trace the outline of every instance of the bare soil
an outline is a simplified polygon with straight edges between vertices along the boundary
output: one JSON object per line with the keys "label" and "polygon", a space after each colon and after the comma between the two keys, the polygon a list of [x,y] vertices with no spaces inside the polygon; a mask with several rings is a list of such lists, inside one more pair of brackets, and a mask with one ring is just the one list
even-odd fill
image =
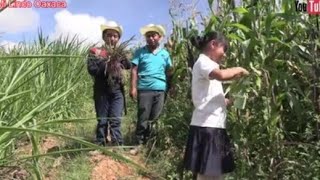
{"label": "bare soil", "polygon": [[137,174],[134,169],[127,164],[122,163],[102,154],[97,151],[89,152],[90,156],[91,154],[90,161],[94,166],[94,167],[91,174],[91,180],[143,180],[150,180],[150,178],[145,177],[138,175]]}
{"label": "bare soil", "polygon": [[[97,151],[92,151],[88,153],[90,162],[93,166],[90,180],[151,180],[150,178],[140,175],[136,172],[134,168],[127,164],[116,160]],[[0,167],[0,179],[17,180],[24,180],[31,176],[27,171],[22,168],[17,166],[18,167]],[[43,138],[40,144],[40,149],[41,153],[45,153],[58,150],[62,145],[62,141],[55,137],[48,136]],[[44,180],[54,180],[58,172],[58,167],[62,164],[64,160],[63,156],[56,158],[52,166],[45,173]],[[30,142],[23,142],[18,143],[17,153],[20,155],[26,156],[32,154],[32,146]],[[129,156],[128,154],[124,154],[129,158],[138,164],[144,167],[144,163],[142,159],[138,156]]]}

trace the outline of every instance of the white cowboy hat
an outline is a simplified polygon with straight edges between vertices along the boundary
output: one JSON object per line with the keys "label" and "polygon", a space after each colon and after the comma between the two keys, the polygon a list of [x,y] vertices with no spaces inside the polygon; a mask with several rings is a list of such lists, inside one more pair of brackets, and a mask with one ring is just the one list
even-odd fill
{"label": "white cowboy hat", "polygon": [[106,23],[101,25],[100,28],[102,32],[105,30],[109,29],[114,30],[118,32],[121,37],[123,30],[122,26],[118,25],[115,21],[109,21]]}
{"label": "white cowboy hat", "polygon": [[140,33],[143,35],[144,35],[148,32],[152,32],[151,31],[159,33],[161,36],[165,36],[165,30],[163,26],[159,25],[151,24],[149,24],[145,26],[140,29]]}

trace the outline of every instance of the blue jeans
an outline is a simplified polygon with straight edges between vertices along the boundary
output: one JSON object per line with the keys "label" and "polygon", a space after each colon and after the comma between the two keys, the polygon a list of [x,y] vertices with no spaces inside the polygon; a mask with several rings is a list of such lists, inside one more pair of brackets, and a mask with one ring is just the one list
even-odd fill
{"label": "blue jeans", "polygon": [[110,132],[112,144],[121,145],[123,144],[123,140],[120,128],[121,124],[122,114],[124,106],[124,99],[123,95],[121,91],[116,91],[118,92],[108,93],[103,93],[95,94],[94,97],[96,114],[98,119],[98,122],[96,132],[96,138],[99,144],[106,145],[107,141],[106,137],[107,137],[108,128],[110,125]]}

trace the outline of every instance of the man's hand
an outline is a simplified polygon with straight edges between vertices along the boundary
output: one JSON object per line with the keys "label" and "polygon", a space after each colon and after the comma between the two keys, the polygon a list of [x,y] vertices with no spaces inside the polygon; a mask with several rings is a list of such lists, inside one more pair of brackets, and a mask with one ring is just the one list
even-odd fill
{"label": "man's hand", "polygon": [[133,66],[131,70],[131,80],[130,97],[134,100],[136,100],[137,96],[137,89],[138,73],[138,66]]}
{"label": "man's hand", "polygon": [[130,91],[130,97],[134,100],[138,99],[137,98],[137,88],[131,88]]}
{"label": "man's hand", "polygon": [[90,48],[89,53],[99,59],[103,59],[107,57],[107,53],[105,49],[99,48],[97,48],[93,47],[95,48]]}
{"label": "man's hand", "polygon": [[172,98],[176,96],[177,95],[177,91],[175,87],[173,86],[174,87],[170,87],[170,89],[168,91],[169,96]]}
{"label": "man's hand", "polygon": [[233,105],[233,100],[228,98],[225,98],[225,102],[226,106],[230,106]]}

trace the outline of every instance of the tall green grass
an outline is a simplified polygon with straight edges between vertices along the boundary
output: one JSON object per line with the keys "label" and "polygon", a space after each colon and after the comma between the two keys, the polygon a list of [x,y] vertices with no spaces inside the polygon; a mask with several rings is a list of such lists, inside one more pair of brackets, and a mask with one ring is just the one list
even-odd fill
{"label": "tall green grass", "polygon": [[[90,142],[89,138],[75,136],[83,134],[79,130],[69,129],[66,126],[67,123],[97,123],[93,111],[92,88],[92,80],[87,72],[86,65],[87,46],[83,46],[83,42],[77,41],[77,37],[69,38],[58,38],[57,40],[51,41],[40,32],[37,40],[32,43],[21,43],[10,51],[0,50],[0,166],[5,166],[23,163],[30,164],[33,169],[32,173],[36,179],[40,179],[44,177],[41,171],[41,158],[66,153],[72,153],[97,149],[115,158],[131,164],[135,167],[144,171],[140,166],[127,158],[106,148],[98,146]],[[46,135],[53,136],[61,138],[70,143],[79,144],[67,149],[63,149],[44,154],[40,152],[41,138]],[[32,144],[32,154],[26,157],[23,157],[15,151],[21,141],[26,141]],[[87,109],[92,109],[90,113],[86,113]],[[84,115],[89,115],[89,117],[80,117]],[[87,107],[90,102],[91,108]]]}
{"label": "tall green grass", "polygon": [[[59,39],[51,42],[46,38],[39,34],[38,40],[33,43],[22,43],[7,52],[3,50],[0,53],[0,64],[1,68],[0,73],[0,123],[0,154],[1,164],[4,165],[10,160],[19,159],[14,153],[18,141],[30,141],[33,146],[32,155],[39,155],[39,148],[40,138],[39,134],[28,131],[15,131],[20,128],[48,131],[56,130],[60,125],[56,123],[49,126],[43,126],[48,122],[58,119],[68,119],[78,117],[76,115],[81,109],[77,108],[83,101],[87,100],[90,80],[86,74],[85,63],[85,55],[87,47],[82,47],[80,42],[73,38]],[[40,178],[40,173],[37,169],[38,178]],[[38,159],[33,159],[35,163]],[[7,127],[12,129],[6,129]]]}

